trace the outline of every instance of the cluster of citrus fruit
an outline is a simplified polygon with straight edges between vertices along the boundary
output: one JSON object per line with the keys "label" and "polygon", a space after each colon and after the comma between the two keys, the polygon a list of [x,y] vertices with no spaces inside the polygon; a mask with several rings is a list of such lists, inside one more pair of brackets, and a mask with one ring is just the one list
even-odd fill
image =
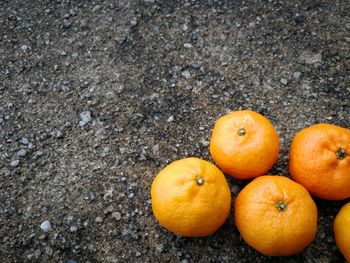
{"label": "cluster of citrus fruit", "polygon": [[[238,230],[246,243],[264,255],[273,256],[291,255],[302,251],[313,241],[317,230],[317,207],[309,193],[320,198],[332,200],[341,200],[350,197],[350,130],[329,124],[319,124],[306,128],[298,133],[291,143],[289,169],[292,180],[284,176],[265,175],[277,160],[279,151],[279,137],[271,123],[264,116],[252,111],[244,110],[230,113],[220,118],[214,126],[210,143],[210,154],[219,168],[209,162],[193,157],[175,161],[163,169],[155,178],[151,187],[152,207],[155,217],[162,226],[180,236],[193,237],[200,237],[212,234],[223,224],[229,215],[231,203],[231,194],[229,186],[221,170],[225,173],[237,179],[246,179],[255,178],[240,191],[234,202],[234,219]],[[350,203],[343,207],[337,216],[334,223],[335,240],[341,252],[350,262]]]}

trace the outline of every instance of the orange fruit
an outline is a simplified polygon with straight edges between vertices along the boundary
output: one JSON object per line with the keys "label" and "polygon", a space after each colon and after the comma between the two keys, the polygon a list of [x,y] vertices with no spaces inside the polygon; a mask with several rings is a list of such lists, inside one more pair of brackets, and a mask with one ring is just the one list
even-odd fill
{"label": "orange fruit", "polygon": [[338,247],[348,262],[350,262],[350,203],[348,203],[342,207],[335,219],[334,224],[334,230],[335,240]]}
{"label": "orange fruit", "polygon": [[211,235],[224,223],[230,211],[231,195],[228,184],[222,172],[214,165],[201,159],[193,157],[175,161],[163,169],[155,178],[152,184],[151,191],[152,206],[153,212],[160,225],[178,235],[188,237],[199,237]]}
{"label": "orange fruit", "polygon": [[218,119],[214,127],[210,143],[210,154],[217,165],[226,173],[236,178],[242,179],[253,178],[265,174],[272,166],[276,161],[278,157],[279,147],[279,138],[277,132],[269,121],[263,116],[255,112],[248,110],[242,110],[229,113]]}
{"label": "orange fruit", "polygon": [[283,256],[292,255],[302,251],[311,243],[315,236],[317,228],[317,208],[309,193],[304,187],[288,178],[281,176],[262,176],[255,179],[251,182],[240,192],[235,201],[235,219],[236,225],[241,235],[246,243],[261,253],[268,256]]}
{"label": "orange fruit", "polygon": [[318,124],[304,129],[296,134],[291,144],[289,170],[293,179],[304,186],[312,194],[318,197],[331,200],[340,200],[350,197],[350,130],[338,126],[327,124]]}

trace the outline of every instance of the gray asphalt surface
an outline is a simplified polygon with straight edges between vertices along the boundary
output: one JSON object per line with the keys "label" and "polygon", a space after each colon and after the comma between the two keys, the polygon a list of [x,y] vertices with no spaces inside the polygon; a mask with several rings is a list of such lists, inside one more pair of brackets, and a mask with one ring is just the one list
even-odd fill
{"label": "gray asphalt surface", "polygon": [[[208,146],[212,127],[218,117],[232,110],[251,109],[260,112],[274,124],[281,138],[281,150],[279,160],[269,173],[288,175],[288,149],[293,136],[301,129],[314,123],[325,122],[350,128],[350,1],[158,1],[154,0],[134,1],[19,1],[1,0],[0,5],[0,249],[1,262],[264,262],[344,262],[335,244],[332,231],[333,220],[340,207],[349,200],[338,202],[316,200],[319,210],[319,225],[316,239],[304,252],[292,257],[268,258],[248,247],[241,238],[233,222],[232,215],[220,230],[209,238],[193,239],[177,237],[160,227],[151,213],[150,187],[155,174],[173,160],[195,155],[210,161]],[[246,183],[228,178],[234,197]]]}

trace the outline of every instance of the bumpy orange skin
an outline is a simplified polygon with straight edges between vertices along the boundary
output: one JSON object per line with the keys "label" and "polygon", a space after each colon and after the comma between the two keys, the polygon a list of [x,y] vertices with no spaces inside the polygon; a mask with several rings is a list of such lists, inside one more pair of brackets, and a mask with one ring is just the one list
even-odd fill
{"label": "bumpy orange skin", "polygon": [[[269,121],[261,115],[255,112],[248,110],[242,110],[229,113],[218,119],[214,127],[210,143],[210,154],[217,165],[226,173],[236,178],[242,179],[253,178],[265,174],[271,168],[278,158],[279,146],[279,138],[277,132]],[[241,129],[244,129],[245,133],[243,136],[238,134]]]}
{"label": "bumpy orange skin", "polygon": [[[224,223],[230,211],[231,195],[228,184],[222,172],[214,165],[206,161],[193,157],[175,161],[165,168],[157,175],[152,184],[151,190],[152,206],[153,212],[160,225],[178,235],[188,237],[199,237],[211,235]],[[198,177],[203,178],[203,182],[200,186],[197,182]]]}
{"label": "bumpy orange skin", "polygon": [[[304,187],[285,177],[281,176],[262,176],[255,179],[244,188],[239,194],[235,202],[235,221],[238,229],[246,243],[261,253],[268,256],[286,256],[295,254],[302,251],[311,243],[315,236],[317,228],[317,208],[309,193]],[[284,211],[280,211],[277,207],[278,202],[286,202],[286,207]]]}
{"label": "bumpy orange skin", "polygon": [[[350,130],[338,126],[327,124],[318,124],[304,129],[295,136],[292,142],[290,150],[290,157],[289,170],[293,179],[303,185],[311,194],[324,199],[335,200],[341,200],[350,197]],[[341,147],[345,152],[345,157],[342,159],[338,159],[336,154]]]}
{"label": "bumpy orange skin", "polygon": [[350,202],[342,207],[335,219],[334,224],[334,230],[335,240],[338,247],[348,262],[350,262]]}

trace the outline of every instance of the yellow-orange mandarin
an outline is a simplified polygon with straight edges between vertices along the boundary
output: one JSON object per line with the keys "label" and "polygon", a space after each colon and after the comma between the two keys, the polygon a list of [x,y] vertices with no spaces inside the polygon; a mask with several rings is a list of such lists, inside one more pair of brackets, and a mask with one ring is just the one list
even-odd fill
{"label": "yellow-orange mandarin", "polygon": [[211,235],[224,223],[230,211],[231,195],[228,184],[222,172],[214,165],[201,159],[193,157],[175,161],[163,169],[155,178],[152,184],[151,190],[152,206],[153,212],[160,225],[174,233],[181,236],[192,237],[199,237]]}
{"label": "yellow-orange mandarin", "polygon": [[334,224],[334,230],[335,240],[338,247],[348,262],[350,262],[350,203],[348,203],[342,207],[335,219]]}
{"label": "yellow-orange mandarin", "polygon": [[269,121],[262,115],[253,111],[246,110],[232,112],[223,116],[217,120],[214,127],[210,143],[210,154],[217,165],[226,173],[236,178],[242,179],[253,178],[265,174],[271,168],[278,158],[279,146],[279,138],[277,132]]}
{"label": "yellow-orange mandarin", "polygon": [[238,229],[246,243],[261,253],[268,256],[286,256],[295,254],[302,251],[311,243],[315,236],[317,229],[317,208],[308,191],[302,186],[286,177],[280,176],[262,176],[255,179],[246,186],[239,194],[235,201],[235,222]]}

